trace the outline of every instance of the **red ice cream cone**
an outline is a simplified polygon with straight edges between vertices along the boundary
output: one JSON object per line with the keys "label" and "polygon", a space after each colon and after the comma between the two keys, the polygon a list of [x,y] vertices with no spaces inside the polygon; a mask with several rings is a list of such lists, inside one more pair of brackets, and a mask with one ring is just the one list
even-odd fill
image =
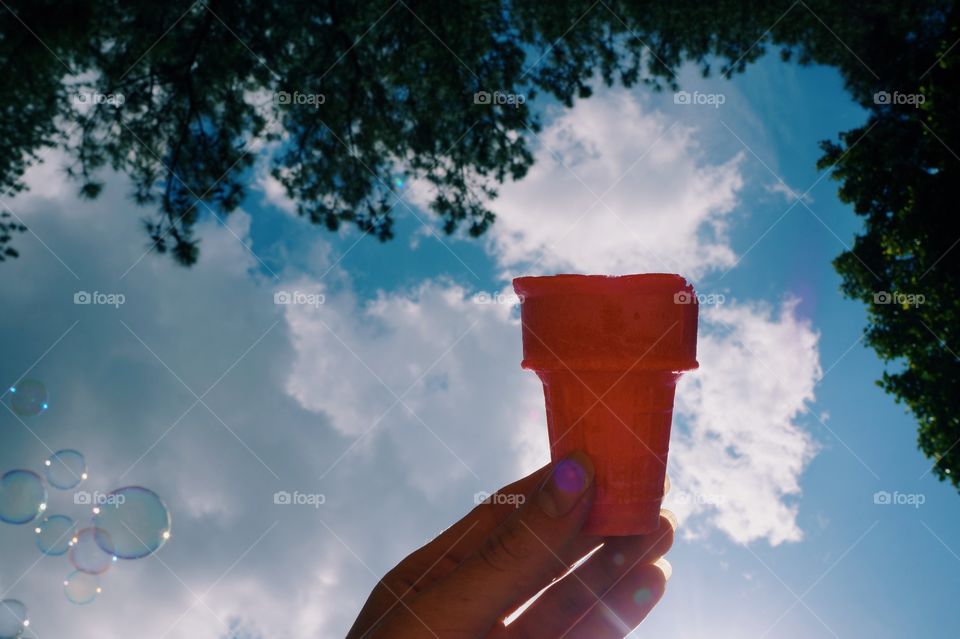
{"label": "red ice cream cone", "polygon": [[657,530],[663,494],[675,387],[681,371],[697,369],[696,350],[698,307],[694,289],[679,275],[648,274],[623,276],[567,275],[516,278],[513,286],[521,301],[523,367],[534,370],[543,382],[551,457],[555,462],[578,448],[586,452],[594,463],[597,491],[594,504],[584,528],[585,533],[604,536],[640,534]]}

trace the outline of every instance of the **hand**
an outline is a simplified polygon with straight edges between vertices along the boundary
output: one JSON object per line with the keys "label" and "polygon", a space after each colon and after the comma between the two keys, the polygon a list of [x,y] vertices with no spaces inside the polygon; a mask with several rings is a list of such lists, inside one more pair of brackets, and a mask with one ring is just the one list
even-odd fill
{"label": "hand", "polygon": [[[622,639],[644,619],[663,594],[671,567],[662,557],[672,545],[675,527],[673,515],[663,510],[659,530],[646,535],[603,538],[580,533],[594,496],[593,467],[587,455],[578,452],[552,466],[548,465],[497,492],[508,497],[489,499],[430,542],[401,561],[375,587],[346,639],[555,639]],[[506,627],[502,620],[548,584],[550,588]],[[576,562],[602,544],[601,548],[573,571],[565,574]]]}

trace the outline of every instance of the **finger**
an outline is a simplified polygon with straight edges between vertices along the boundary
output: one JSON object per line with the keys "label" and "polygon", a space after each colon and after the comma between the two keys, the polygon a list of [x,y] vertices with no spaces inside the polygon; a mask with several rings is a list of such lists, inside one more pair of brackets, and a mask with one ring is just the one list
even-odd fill
{"label": "finger", "polygon": [[498,490],[494,495],[506,495],[512,499],[490,499],[478,505],[464,517],[452,525],[431,541],[412,553],[393,570],[394,576],[409,584],[413,590],[444,577],[451,572],[468,556],[477,550],[484,540],[518,508],[516,504],[525,503],[540,483],[544,481],[550,469],[549,463],[526,476]]}
{"label": "finger", "polygon": [[615,586],[638,566],[651,563],[665,554],[672,546],[675,529],[672,513],[665,511],[661,516],[659,530],[645,535],[607,538],[603,547],[591,556],[585,563],[553,585],[531,605],[498,636],[507,637],[546,636],[557,637],[571,628],[595,606],[605,593]]}
{"label": "finger", "polygon": [[630,571],[597,602],[572,629],[557,636],[564,639],[622,639],[641,623],[663,596],[672,569],[666,559],[662,558],[651,564],[639,564]]}
{"label": "finger", "polygon": [[381,620],[402,601],[408,602],[423,588],[452,572],[463,558],[474,552],[484,539],[517,508],[511,504],[519,502],[518,496],[528,497],[545,478],[551,466],[547,464],[526,476],[502,488],[495,493],[511,496],[515,499],[491,499],[478,505],[463,518],[449,527],[434,539],[409,555],[386,574],[374,588],[365,604],[349,637],[358,636]]}
{"label": "finger", "polygon": [[434,585],[413,601],[414,612],[426,619],[435,618],[458,619],[458,628],[478,633],[487,632],[507,610],[537,591],[566,570],[567,566],[558,553],[576,537],[585,520],[592,501],[594,490],[592,463],[584,453],[578,451],[556,464],[542,485],[529,501],[492,532],[478,550],[463,561],[448,577]]}

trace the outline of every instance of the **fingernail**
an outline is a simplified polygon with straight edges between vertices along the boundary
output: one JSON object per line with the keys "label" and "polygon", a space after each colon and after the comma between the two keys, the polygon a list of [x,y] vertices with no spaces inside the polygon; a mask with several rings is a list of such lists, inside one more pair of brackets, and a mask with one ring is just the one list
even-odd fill
{"label": "fingernail", "polygon": [[581,451],[576,451],[556,464],[549,478],[542,487],[538,496],[538,501],[541,508],[551,517],[560,517],[570,512],[593,480],[594,472],[593,466],[589,458]]}
{"label": "fingernail", "polygon": [[678,528],[678,521],[676,515],[671,511],[667,509],[661,509],[660,516],[668,520],[674,532],[676,532]]}
{"label": "fingernail", "polygon": [[669,581],[672,575],[673,570],[671,564],[666,558],[662,557],[654,561],[653,565],[660,569],[664,576],[664,580]]}

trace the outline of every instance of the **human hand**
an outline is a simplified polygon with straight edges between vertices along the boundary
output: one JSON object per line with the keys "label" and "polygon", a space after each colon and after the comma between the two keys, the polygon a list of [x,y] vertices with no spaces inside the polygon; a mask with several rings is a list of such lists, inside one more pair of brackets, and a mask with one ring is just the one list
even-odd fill
{"label": "human hand", "polygon": [[[538,638],[621,639],[642,621],[662,596],[671,568],[662,556],[671,548],[676,524],[671,512],[662,512],[659,530],[646,535],[601,538],[581,532],[595,492],[593,466],[586,455],[579,451],[554,465],[548,465],[498,491],[497,495],[514,496],[487,500],[426,545],[406,557],[377,584],[346,639],[534,639]],[[550,588],[506,627],[502,620],[548,584]],[[566,574],[575,563],[603,543],[602,547],[575,569]],[[519,496],[526,498],[518,509]]]}

